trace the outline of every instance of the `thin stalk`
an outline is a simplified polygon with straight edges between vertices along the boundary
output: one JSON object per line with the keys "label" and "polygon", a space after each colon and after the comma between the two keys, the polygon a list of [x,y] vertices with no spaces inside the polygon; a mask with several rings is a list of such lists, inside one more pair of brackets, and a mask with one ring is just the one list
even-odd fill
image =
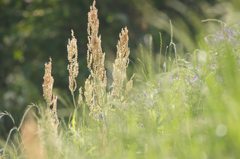
{"label": "thin stalk", "polygon": [[75,96],[73,91],[71,91],[72,98],[75,109],[77,108],[76,101],[75,100]]}

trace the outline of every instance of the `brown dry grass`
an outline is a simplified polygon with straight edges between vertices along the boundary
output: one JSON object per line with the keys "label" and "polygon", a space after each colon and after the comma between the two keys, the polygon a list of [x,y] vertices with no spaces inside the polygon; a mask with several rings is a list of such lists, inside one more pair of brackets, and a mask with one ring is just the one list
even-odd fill
{"label": "brown dry grass", "polygon": [[30,112],[26,117],[21,129],[21,137],[23,145],[23,149],[26,159],[45,159],[45,150],[43,149],[43,145],[41,141],[39,129],[38,125],[39,126],[34,118],[32,113]]}

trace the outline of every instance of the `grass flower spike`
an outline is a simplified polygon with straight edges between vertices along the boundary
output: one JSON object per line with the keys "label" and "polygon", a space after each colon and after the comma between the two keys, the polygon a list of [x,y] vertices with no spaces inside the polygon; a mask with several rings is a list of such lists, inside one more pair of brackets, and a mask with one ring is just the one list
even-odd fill
{"label": "grass flower spike", "polygon": [[88,45],[87,58],[88,68],[90,69],[92,77],[101,85],[103,89],[105,89],[107,80],[106,75],[106,71],[104,66],[105,58],[105,53],[103,53],[101,45],[101,38],[102,37],[98,36],[99,26],[98,11],[95,6],[95,2],[96,4],[95,0],[90,8],[90,12],[88,14]]}
{"label": "grass flower spike", "polygon": [[43,96],[48,106],[52,105],[52,101],[53,93],[52,94],[54,80],[51,74],[52,68],[52,62],[51,58],[50,58],[48,63],[45,63],[45,73],[43,79],[44,80],[43,83],[42,88],[43,86]]}
{"label": "grass flower spike", "polygon": [[70,39],[69,38],[67,47],[68,55],[68,59],[69,63],[68,67],[69,75],[69,88],[72,93],[72,95],[75,90],[76,90],[77,86],[76,79],[78,75],[79,70],[77,69],[79,69],[78,60],[77,62],[78,56],[77,41],[74,35],[73,29],[72,32],[72,39]]}
{"label": "grass flower spike", "polygon": [[103,106],[104,100],[104,96],[106,93],[106,88],[107,82],[106,71],[104,66],[105,58],[105,53],[103,53],[101,45],[101,38],[98,34],[99,30],[99,26],[98,11],[95,6],[96,2],[94,1],[92,7],[91,5],[90,10],[88,14],[88,43],[87,60],[87,64],[90,71],[90,74],[88,78],[85,83],[85,90],[84,94],[87,105],[88,104],[90,111],[90,115],[92,115],[96,117],[100,115],[101,113],[101,107]]}
{"label": "grass flower spike", "polygon": [[129,38],[128,35],[128,30],[127,28],[123,28],[119,36],[120,39],[119,40],[117,46],[117,56],[113,65],[113,78],[112,91],[111,93],[113,97],[120,97],[121,94],[123,90],[124,85],[123,87],[125,81],[127,77],[126,71],[128,66],[129,61],[129,57],[130,51],[128,45]]}
{"label": "grass flower spike", "polygon": [[44,79],[42,87],[43,87],[43,95],[48,107],[47,112],[51,121],[51,122],[53,129],[54,132],[57,132],[57,128],[59,124],[59,121],[57,115],[57,96],[53,95],[53,87],[54,79],[51,74],[52,70],[52,62],[51,57],[49,61],[49,62],[45,64],[45,73],[43,79]]}

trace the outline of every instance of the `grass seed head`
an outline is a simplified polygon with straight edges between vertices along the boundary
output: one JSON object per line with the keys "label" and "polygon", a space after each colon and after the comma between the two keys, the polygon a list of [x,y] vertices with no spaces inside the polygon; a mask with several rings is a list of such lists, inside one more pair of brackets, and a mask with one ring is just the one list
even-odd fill
{"label": "grass seed head", "polygon": [[79,67],[77,59],[78,59],[78,55],[77,42],[76,38],[75,38],[73,30],[72,31],[72,39],[70,39],[69,38],[67,47],[68,55],[68,59],[69,63],[68,67],[69,75],[69,88],[71,92],[74,92],[76,90],[77,86],[76,79],[78,75],[79,71]]}
{"label": "grass seed head", "polygon": [[88,14],[88,45],[87,58],[88,68],[90,69],[92,77],[99,82],[100,86],[101,84],[104,90],[105,88],[107,83],[106,72],[104,65],[105,59],[105,53],[103,53],[101,45],[101,36],[98,36],[99,28],[98,10],[96,9],[95,4],[96,2],[94,1],[92,7],[91,5],[90,10]]}
{"label": "grass seed head", "polygon": [[112,96],[117,97],[119,97],[123,90],[122,90],[124,86],[123,86],[125,81],[127,77],[127,73],[126,72],[128,65],[129,61],[129,57],[130,51],[128,45],[129,38],[128,35],[128,30],[127,28],[123,28],[119,36],[119,40],[117,46],[117,55],[115,61],[113,65],[113,76],[112,93],[111,91]]}
{"label": "grass seed head", "polygon": [[85,82],[85,88],[84,95],[87,106],[88,105],[90,112],[90,114],[88,115],[95,117],[93,118],[98,119],[99,113],[100,115],[102,111],[99,101],[99,96],[100,96],[102,95],[98,94],[99,92],[94,84],[94,81],[92,79],[91,74]]}
{"label": "grass seed head", "polygon": [[45,63],[45,73],[43,79],[44,80],[43,83],[42,88],[43,86],[43,96],[48,106],[50,106],[52,102],[53,92],[52,94],[54,79],[51,74],[52,68],[52,62],[51,58],[50,58],[48,63]]}
{"label": "grass seed head", "polygon": [[106,92],[107,80],[105,66],[104,67],[105,59],[105,53],[103,53],[101,45],[101,36],[98,35],[99,30],[99,26],[98,11],[96,7],[95,8],[96,2],[95,0],[90,8],[90,10],[88,14],[88,37],[87,64],[90,71],[90,74],[88,78],[85,82],[85,87],[84,94],[85,100],[90,110],[90,115],[97,117],[101,112],[102,109],[104,96]]}
{"label": "grass seed head", "polygon": [[91,76],[90,76],[86,79],[85,84],[85,89],[84,94],[85,100],[88,106],[89,106],[90,108],[93,103],[93,99],[94,91],[93,84],[91,78]]}
{"label": "grass seed head", "polygon": [[50,108],[50,117],[52,118],[50,118],[52,122],[52,124],[54,131],[58,132],[57,131],[57,130],[59,123],[57,112],[57,96],[54,95],[52,105]]}
{"label": "grass seed head", "polygon": [[43,95],[48,107],[47,112],[48,115],[49,113],[49,118],[51,121],[53,131],[57,132],[57,128],[59,123],[57,115],[57,96],[53,95],[53,87],[54,79],[51,74],[52,68],[52,62],[51,57],[49,61],[49,62],[45,64],[45,73],[43,78],[44,80],[42,87],[43,85]]}

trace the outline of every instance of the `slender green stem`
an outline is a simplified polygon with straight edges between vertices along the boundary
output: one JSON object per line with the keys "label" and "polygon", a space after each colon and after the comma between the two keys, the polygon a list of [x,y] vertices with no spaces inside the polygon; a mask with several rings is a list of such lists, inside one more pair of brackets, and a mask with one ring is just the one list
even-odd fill
{"label": "slender green stem", "polygon": [[73,91],[71,91],[72,98],[73,102],[75,108],[77,108],[76,101],[75,100],[75,96]]}

